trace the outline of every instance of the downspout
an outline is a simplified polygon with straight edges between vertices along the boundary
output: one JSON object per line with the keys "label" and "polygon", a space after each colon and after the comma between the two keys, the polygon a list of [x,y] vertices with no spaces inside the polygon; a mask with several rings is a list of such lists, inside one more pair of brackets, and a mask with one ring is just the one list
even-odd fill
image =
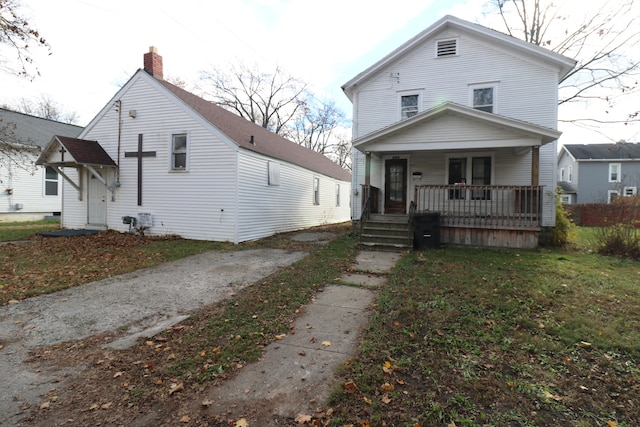
{"label": "downspout", "polygon": [[119,184],[119,166],[120,162],[121,142],[122,119],[122,115],[121,100],[116,100],[116,107],[118,114],[118,121],[117,144],[117,149],[116,174],[115,181],[117,187]]}

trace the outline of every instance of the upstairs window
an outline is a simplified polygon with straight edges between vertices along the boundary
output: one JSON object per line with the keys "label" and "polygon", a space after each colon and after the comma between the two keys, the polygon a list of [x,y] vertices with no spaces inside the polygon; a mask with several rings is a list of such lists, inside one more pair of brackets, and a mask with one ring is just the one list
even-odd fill
{"label": "upstairs window", "polygon": [[488,87],[484,88],[473,89],[473,108],[476,109],[491,113],[493,113],[494,99],[493,87]]}
{"label": "upstairs window", "polygon": [[609,176],[608,181],[611,182],[620,182],[621,178],[621,164],[619,163],[610,163],[609,166]]}
{"label": "upstairs window", "polygon": [[407,119],[414,116],[418,114],[419,109],[418,104],[419,99],[419,95],[415,94],[405,95],[401,96],[401,120]]}
{"label": "upstairs window", "polygon": [[173,134],[172,137],[172,170],[185,170],[187,166],[187,134]]}
{"label": "upstairs window", "polygon": [[438,57],[453,56],[457,55],[458,40],[454,38],[454,39],[439,40],[436,44],[436,56]]}
{"label": "upstairs window", "polygon": [[572,165],[569,165],[568,168],[568,182],[572,183],[572,177],[573,173],[572,169]]}

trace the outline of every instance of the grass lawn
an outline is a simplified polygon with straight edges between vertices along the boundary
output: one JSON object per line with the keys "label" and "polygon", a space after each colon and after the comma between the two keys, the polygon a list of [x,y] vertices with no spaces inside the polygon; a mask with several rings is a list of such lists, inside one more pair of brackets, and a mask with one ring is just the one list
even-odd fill
{"label": "grass lawn", "polygon": [[[449,248],[406,253],[390,275],[388,285],[381,289],[357,354],[339,369],[340,384],[333,393],[321,425],[340,426],[633,426],[640,425],[640,263],[633,261],[597,255],[586,237],[592,230],[580,230],[581,242],[575,251],[541,249],[528,251]],[[214,309],[198,313],[160,338],[163,348],[172,348],[170,359],[155,346],[140,345],[130,352],[119,352],[117,359],[88,371],[75,392],[96,393],[96,401],[132,402],[132,391],[123,392],[112,372],[124,370],[131,374],[137,412],[157,405],[163,398],[154,376],[144,374],[148,367],[185,382],[184,401],[195,399],[206,384],[232,378],[236,366],[258,359],[262,348],[288,328],[299,307],[309,301],[315,291],[350,267],[358,240],[344,227],[335,229],[340,237],[326,247],[303,246],[279,236],[245,245],[230,245],[105,233],[71,241],[37,238],[34,242],[0,246],[0,303],[151,265],[207,249],[236,250],[257,247],[305,249],[311,253],[305,259],[246,289]],[[41,354],[66,360],[74,357],[69,347],[44,350]],[[101,411],[85,411],[86,425],[100,423]],[[74,346],[78,360],[85,360],[84,346]],[[113,392],[105,385],[114,382]]]}
{"label": "grass lawn", "polygon": [[461,249],[444,249],[409,254],[399,263],[379,297],[376,310],[358,354],[342,372],[344,381],[356,385],[336,390],[332,399],[335,425],[366,421],[366,425],[413,426],[635,426],[640,424],[640,267],[637,262],[599,256],[585,251],[568,252],[552,250],[528,251]]}
{"label": "grass lawn", "polygon": [[14,222],[0,222],[0,242],[24,240],[28,239],[39,233],[43,232],[56,230],[60,228],[60,222],[56,220],[48,220],[44,221]]}

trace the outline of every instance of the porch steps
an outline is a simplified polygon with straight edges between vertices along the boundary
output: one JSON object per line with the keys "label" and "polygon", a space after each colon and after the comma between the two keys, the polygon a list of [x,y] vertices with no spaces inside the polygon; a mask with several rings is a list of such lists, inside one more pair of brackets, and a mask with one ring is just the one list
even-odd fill
{"label": "porch steps", "polygon": [[376,250],[398,251],[409,250],[413,248],[413,231],[409,225],[409,215],[386,215],[372,214],[366,222],[362,226],[362,232],[360,238],[360,245],[369,249]]}

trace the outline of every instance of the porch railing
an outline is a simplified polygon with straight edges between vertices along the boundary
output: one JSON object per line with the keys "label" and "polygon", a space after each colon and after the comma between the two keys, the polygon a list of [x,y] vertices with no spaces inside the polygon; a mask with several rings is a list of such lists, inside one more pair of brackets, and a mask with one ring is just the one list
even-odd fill
{"label": "porch railing", "polygon": [[539,229],[542,212],[542,186],[502,186],[480,185],[423,185],[415,187],[414,200],[416,204],[416,212],[440,212],[440,226],[507,229]]}
{"label": "porch railing", "polygon": [[368,220],[371,213],[378,213],[378,209],[379,197],[380,192],[379,188],[369,185],[362,185],[362,208],[360,224],[361,231],[362,233],[362,228],[365,222]]}

